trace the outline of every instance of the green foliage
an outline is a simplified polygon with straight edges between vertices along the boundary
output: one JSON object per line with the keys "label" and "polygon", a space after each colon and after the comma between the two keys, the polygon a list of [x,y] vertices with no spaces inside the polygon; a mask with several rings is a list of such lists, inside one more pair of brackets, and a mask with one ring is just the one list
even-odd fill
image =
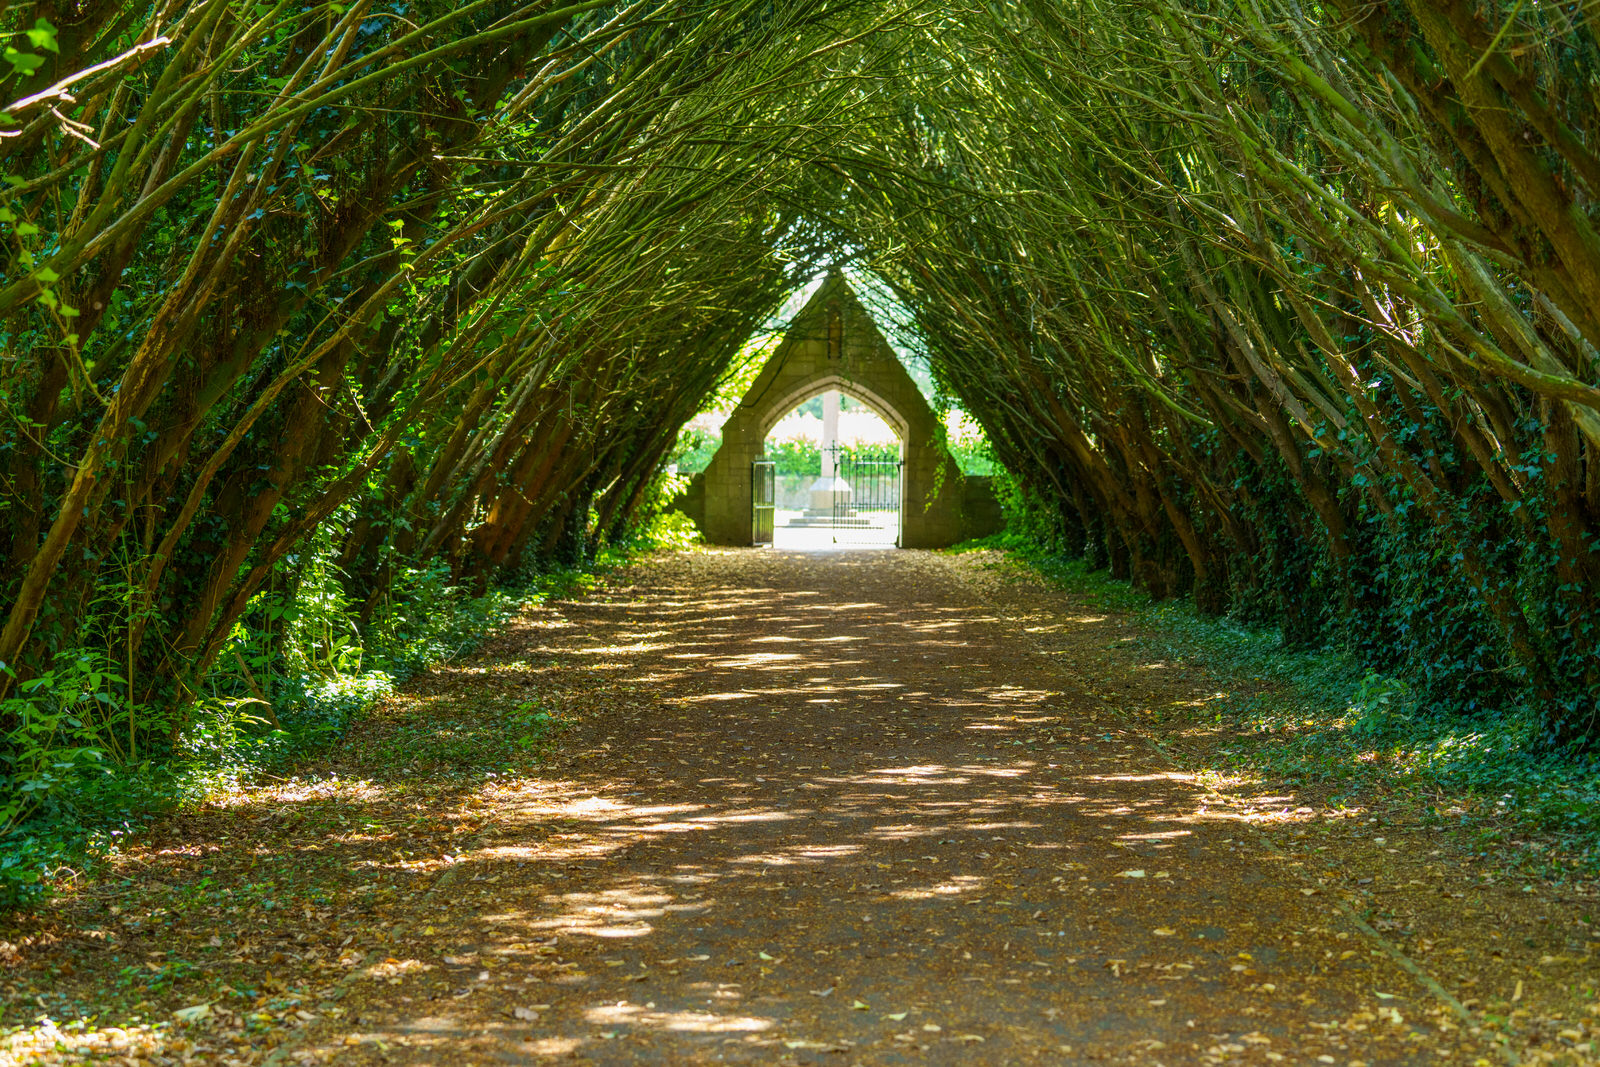
{"label": "green foliage", "polygon": [[[1594,54],[1587,26],[1550,5],[1520,5],[1518,69],[1540,92],[1475,107],[1475,47],[1434,48],[1508,20],[1495,4],[1442,6],[1424,34],[1415,3],[1360,10],[1340,0],[1314,20],[1288,0],[1202,5],[956,3],[933,21],[853,4],[464,5],[422,0],[348,24],[340,5],[231,8],[183,0],[154,8],[87,5],[65,35],[33,12],[14,14],[4,41],[0,244],[0,596],[4,702],[4,771],[22,801],[6,817],[17,840],[46,826],[121,827],[143,788],[164,797],[340,734],[355,712],[424,664],[459,654],[512,601],[489,591],[688,534],[661,513],[663,463],[708,460],[714,435],[673,435],[695,412],[737,403],[776,342],[774,308],[826,266],[849,263],[939,387],[983,426],[987,446],[952,443],[965,470],[995,459],[1013,538],[1129,579],[1156,599],[1190,598],[1208,616],[1277,627],[1285,650],[1335,649],[1408,690],[1367,704],[1352,737],[1429,712],[1461,725],[1534,717],[1521,741],[1553,751],[1600,746],[1600,423],[1594,392],[1596,249]],[[785,475],[814,472],[816,455],[795,443],[772,449]],[[75,100],[40,92],[78,74]],[[1483,175],[1483,143],[1502,146]]]}
{"label": "green foliage", "polygon": [[547,745],[553,736],[563,725],[558,714],[535,701],[518,704],[506,717],[507,733],[513,746],[525,752],[536,751]]}
{"label": "green foliage", "polygon": [[[731,413],[733,409],[749,392],[760,372],[782,341],[782,327],[775,329],[767,328],[741,340],[736,354],[729,362],[725,371],[702,401],[698,410],[726,414]],[[778,324],[768,323],[768,327]]]}
{"label": "green foliage", "polygon": [[[521,601],[518,589],[491,590],[480,596],[472,596],[469,588],[453,581],[447,564],[436,560],[424,565],[400,568],[362,632],[373,684],[394,684],[434,664],[452,661],[477,647],[491,629],[510,616]],[[382,683],[375,676],[381,673],[389,681]]]}
{"label": "green foliage", "polygon": [[8,727],[0,738],[0,911],[36,904],[48,896],[52,877],[88,866],[120,837],[177,799],[172,774],[148,762],[133,762],[135,732],[148,732],[158,724],[125,702],[126,682],[101,658],[84,651],[58,657],[54,668],[15,686],[12,695],[0,702],[0,722]]}
{"label": "green foliage", "polygon": [[[680,511],[672,510],[670,505],[688,489],[691,480],[687,475],[668,473],[664,468],[648,483],[639,507],[623,530],[610,547],[611,552],[623,558],[634,552],[671,551],[686,550],[701,542],[699,530],[689,518]],[[604,552],[598,563],[605,566],[607,558]]]}
{"label": "green foliage", "polygon": [[[720,435],[701,426],[685,425],[680,431],[669,459],[681,473],[698,473],[707,467],[720,444]],[[765,456],[778,462],[777,475],[814,476],[820,468],[820,445],[805,439],[769,440],[765,443]],[[949,438],[945,443],[963,475],[995,476],[1002,469],[987,441],[980,435],[966,435],[958,438]],[[852,453],[864,459],[891,460],[899,458],[898,446],[885,442],[869,446],[856,446]]]}
{"label": "green foliage", "polygon": [[705,471],[720,444],[720,434],[698,426],[686,424],[679,432],[669,460],[681,473],[690,474]]}
{"label": "green foliage", "polygon": [[57,867],[76,860],[84,849],[78,834],[56,835],[49,828],[73,824],[78,814],[77,800],[88,778],[106,774],[104,750],[90,745],[96,731],[84,720],[100,697],[102,676],[84,657],[62,663],[58,669],[19,685],[17,694],[0,704],[0,722],[15,723],[0,740],[0,844],[0,911],[26,904],[44,893],[44,879]]}
{"label": "green foliage", "polygon": [[[1157,600],[1190,596],[1201,611],[1277,626],[1286,647],[1349,649],[1373,670],[1400,675],[1430,706],[1466,721],[1514,707],[1536,709],[1531,743],[1555,750],[1600,744],[1600,527],[1593,504],[1600,438],[1590,353],[1600,344],[1586,291],[1600,279],[1600,256],[1590,247],[1549,268],[1537,247],[1567,247],[1573,217],[1600,218],[1583,185],[1600,125],[1588,91],[1596,56],[1585,29],[1514,3],[1448,10],[1411,3],[1370,10],[1341,1],[1313,20],[1292,3],[1140,6],[1081,0],[948,20],[940,43],[950,76],[930,82],[910,63],[902,75],[920,120],[872,155],[921,179],[841,199],[866,264],[915,316],[941,391],[959,398],[1038,506],[1011,510],[1030,536],[1130,580]],[[1561,145],[1514,141],[1534,104],[1473,108],[1484,49],[1440,44],[1473,40],[1481,23],[1519,26],[1532,44],[1516,56],[1517,71],[1551,93],[1536,109],[1586,133]],[[1514,144],[1492,169],[1549,175],[1558,195],[1495,179],[1469,145]],[[951,213],[944,189],[974,191]],[[997,67],[956,57],[1003,56]]]}
{"label": "green foliage", "polygon": [[787,440],[769,440],[763,444],[763,457],[774,462],[776,476],[817,476],[821,462],[819,444],[807,439],[791,439]]}
{"label": "green foliage", "polygon": [[[234,632],[229,656],[211,682],[214,693],[191,702],[175,744],[166,738],[172,723],[125,704],[126,680],[90,652],[60,657],[56,668],[23,683],[0,706],[0,722],[14,723],[0,744],[0,911],[38,906],[62,878],[96,868],[120,839],[176,805],[223,793],[257,776],[340,740],[359,716],[417,672],[474,650],[525,604],[584,585],[584,572],[556,571],[530,576],[519,586],[475,595],[450,581],[449,568],[439,563],[404,570],[365,627],[358,625],[343,576],[331,559],[331,540],[310,541],[300,562],[302,580],[285,593],[261,596]],[[430,727],[427,736],[401,738],[403,750],[431,760],[468,764],[509,745],[527,754],[540,752],[561,725],[548,710],[526,703],[507,710],[495,734],[457,738],[447,720]],[[656,514],[628,546],[628,551],[686,547],[699,536],[679,515]],[[596,559],[595,566],[612,566],[627,558],[613,550]],[[136,763],[126,757],[136,750],[153,757]],[[679,483],[663,479],[660,492],[671,492]],[[264,684],[271,701],[250,694]]]}
{"label": "green foliage", "polygon": [[1002,470],[986,440],[954,439],[947,442],[948,448],[963,475],[992,476],[999,474]]}
{"label": "green foliage", "polygon": [[631,546],[639,550],[683,551],[693,547],[702,541],[701,533],[692,520],[681,512],[662,509],[653,514],[634,536]]}
{"label": "green foliage", "polygon": [[[32,52],[21,50],[8,43],[4,48],[3,57],[11,69],[11,75],[18,77],[31,75],[46,63],[48,57]],[[25,38],[28,46],[51,53],[59,54],[60,50],[57,40],[57,30],[45,17],[38,17],[32,28],[24,30],[19,36]],[[9,79],[0,78],[0,83],[10,90]]]}
{"label": "green foliage", "polygon": [[[816,476],[821,468],[821,449],[818,443],[804,438],[782,440],[770,439],[764,443],[764,457],[775,462],[776,476]],[[900,445],[896,442],[874,442],[841,447],[839,457],[866,461],[896,461],[900,459]]]}
{"label": "green foliage", "polygon": [[58,659],[58,668],[17,685],[15,695],[0,703],[0,721],[16,724],[6,733],[0,755],[4,767],[0,797],[0,835],[7,834],[39,815],[49,818],[70,813],[72,786],[88,775],[104,773],[105,747],[94,744],[114,721],[104,710],[115,706],[106,688],[120,679],[99,668],[90,655]]}
{"label": "green foliage", "polygon": [[[234,10],[185,0],[161,10],[99,5],[60,35],[33,11],[11,18],[0,75],[14,112],[0,115],[6,158],[0,193],[0,541],[14,548],[0,559],[2,702],[65,694],[43,711],[0,722],[10,826],[0,860],[39,871],[53,862],[50,841],[108,830],[342,735],[354,715],[418,669],[463,653],[525,596],[634,544],[686,544],[689,531],[658,515],[670,434],[722,386],[740,393],[774,341],[757,333],[786,294],[816,272],[826,242],[800,206],[765,203],[760,158],[790,136],[755,123],[787,89],[769,72],[838,36],[831,4],[773,12],[738,3],[482,7],[423,0],[348,21],[342,5]],[[836,110],[849,82],[809,86],[791,116],[800,130]],[[78,701],[62,666],[82,659],[98,677]],[[75,76],[80,99],[39,94],[53,81]],[[693,131],[727,129],[752,152]],[[92,752],[110,773],[90,775]]]}
{"label": "green foliage", "polygon": [[998,547],[1026,553],[1030,559],[1036,559],[1040,566],[1049,566],[1047,561],[1057,558],[1076,560],[1084,554],[1082,538],[1074,542],[1063,525],[1060,512],[1053,498],[1028,489],[1016,475],[1003,470],[993,476],[991,484],[1002,509],[1006,527],[1001,533],[974,543],[975,546]]}
{"label": "green foliage", "polygon": [[1190,602],[1155,603],[1126,583],[1091,570],[1082,559],[1066,559],[1011,531],[965,548],[1001,547],[1050,580],[1107,608],[1130,613],[1148,636],[1140,653],[1204,673],[1218,693],[1202,712],[1213,724],[1227,727],[1238,739],[1222,749],[1232,771],[1252,772],[1292,786],[1334,787],[1336,801],[1377,793],[1408,792],[1428,806],[1433,820],[1468,826],[1518,824],[1555,835],[1589,872],[1600,870],[1600,757],[1543,749],[1536,743],[1542,726],[1536,707],[1504,706],[1472,716],[1430,702],[1425,685],[1366,668],[1358,656],[1334,648],[1300,651],[1286,648],[1278,631],[1200,616]]}

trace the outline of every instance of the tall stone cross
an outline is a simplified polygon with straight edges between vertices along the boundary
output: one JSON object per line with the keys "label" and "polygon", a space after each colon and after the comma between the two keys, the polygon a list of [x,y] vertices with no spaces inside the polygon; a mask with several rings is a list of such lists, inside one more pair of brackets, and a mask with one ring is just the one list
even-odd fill
{"label": "tall stone cross", "polygon": [[852,496],[852,488],[838,475],[836,463],[839,434],[840,391],[830,389],[823,393],[823,428],[821,444],[820,474],[809,490],[810,505],[806,513],[811,517],[835,516],[837,507],[843,503],[847,509]]}
{"label": "tall stone cross", "polygon": [[832,479],[836,473],[836,453],[839,437],[839,421],[841,394],[838,390],[829,390],[822,394],[823,418],[823,425],[821,447],[821,465],[820,474],[823,479]]}

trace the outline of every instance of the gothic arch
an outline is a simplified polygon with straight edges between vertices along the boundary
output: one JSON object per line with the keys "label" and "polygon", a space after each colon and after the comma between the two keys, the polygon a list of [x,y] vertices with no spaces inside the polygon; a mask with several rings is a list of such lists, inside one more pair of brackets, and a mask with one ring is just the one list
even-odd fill
{"label": "gothic arch", "polygon": [[788,394],[769,404],[763,404],[757,421],[763,441],[771,432],[773,427],[790,411],[813,398],[830,390],[835,390],[865,405],[883,420],[896,434],[903,446],[910,429],[909,421],[897,412],[888,402],[860,383],[852,381],[838,374],[827,374],[798,387]]}

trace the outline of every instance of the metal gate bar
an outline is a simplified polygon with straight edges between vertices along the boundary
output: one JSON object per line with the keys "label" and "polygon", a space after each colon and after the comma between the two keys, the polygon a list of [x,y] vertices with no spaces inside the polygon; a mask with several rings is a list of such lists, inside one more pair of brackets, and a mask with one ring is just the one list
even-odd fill
{"label": "metal gate bar", "polygon": [[834,452],[836,481],[834,497],[834,543],[882,544],[887,543],[899,544],[903,461],[861,458],[846,449],[836,448]]}
{"label": "metal gate bar", "polygon": [[758,459],[752,462],[751,469],[752,499],[752,544],[756,546],[769,546],[773,544],[775,525],[776,493],[775,474],[776,462]]}

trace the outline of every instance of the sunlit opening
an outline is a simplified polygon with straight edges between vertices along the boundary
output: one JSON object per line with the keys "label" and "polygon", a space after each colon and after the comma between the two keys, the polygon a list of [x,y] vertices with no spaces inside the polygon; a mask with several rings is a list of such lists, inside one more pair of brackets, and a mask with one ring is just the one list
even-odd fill
{"label": "sunlit opening", "polygon": [[891,426],[867,404],[837,390],[826,390],[798,405],[775,424],[764,442],[765,456],[776,464],[776,500],[774,549],[798,550],[849,547],[893,547],[900,537],[902,442]]}

